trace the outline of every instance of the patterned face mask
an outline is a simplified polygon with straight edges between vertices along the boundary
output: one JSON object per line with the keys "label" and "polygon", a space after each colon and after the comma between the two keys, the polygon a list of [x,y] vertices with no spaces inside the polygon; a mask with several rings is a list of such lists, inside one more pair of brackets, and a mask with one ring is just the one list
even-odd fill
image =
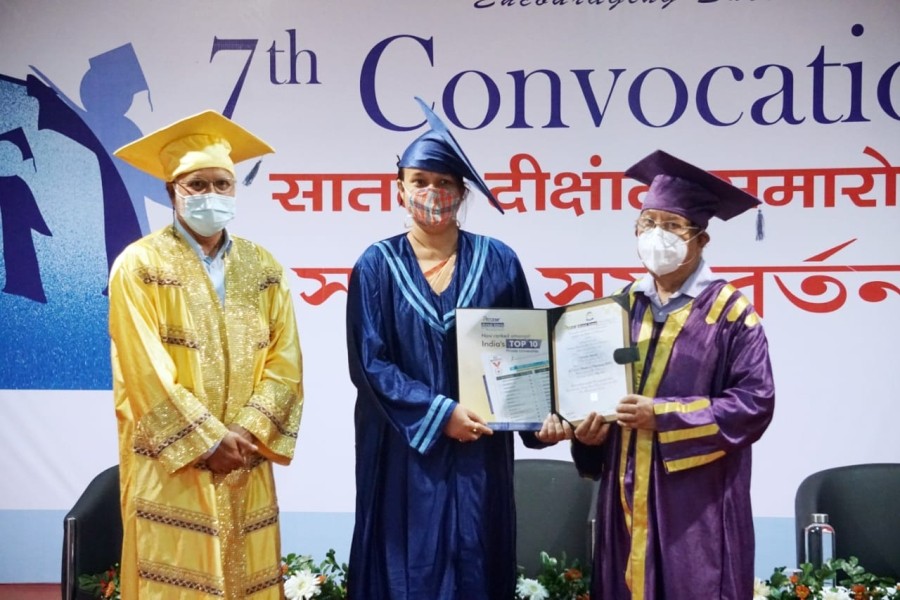
{"label": "patterned face mask", "polygon": [[435,226],[445,224],[455,219],[463,197],[455,191],[447,188],[426,187],[422,188],[409,187],[404,181],[404,188],[407,194],[407,208],[414,221],[425,226]]}

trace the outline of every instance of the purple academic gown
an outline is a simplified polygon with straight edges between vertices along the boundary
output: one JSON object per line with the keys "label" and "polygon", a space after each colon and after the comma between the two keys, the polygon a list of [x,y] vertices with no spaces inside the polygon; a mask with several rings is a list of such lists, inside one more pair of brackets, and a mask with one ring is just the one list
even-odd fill
{"label": "purple academic gown", "polygon": [[572,456],[581,474],[601,478],[592,584],[592,600],[679,600],[714,599],[747,600],[752,597],[754,574],[754,536],[750,495],[751,446],[767,428],[774,411],[774,386],[765,333],[754,309],[745,296],[725,281],[715,280],[687,305],[669,314],[665,322],[654,324],[649,298],[629,287],[631,332],[642,356],[635,369],[635,392],[654,398],[657,432],[631,430],[613,425],[606,443],[596,448],[573,443]]}
{"label": "purple academic gown", "polygon": [[[460,231],[456,267],[450,286],[438,296],[427,284],[405,234],[376,243],[365,251],[352,271],[348,292],[347,329],[350,374],[358,393],[355,411],[356,451],[356,518],[349,563],[349,597],[361,600],[492,600],[513,598],[516,575],[513,475],[513,437],[501,431],[472,443],[461,443],[441,433],[455,405],[458,385],[455,334],[456,307],[532,307],[529,289],[518,259],[510,247],[490,238]],[[537,444],[532,433],[522,437],[528,446]]]}

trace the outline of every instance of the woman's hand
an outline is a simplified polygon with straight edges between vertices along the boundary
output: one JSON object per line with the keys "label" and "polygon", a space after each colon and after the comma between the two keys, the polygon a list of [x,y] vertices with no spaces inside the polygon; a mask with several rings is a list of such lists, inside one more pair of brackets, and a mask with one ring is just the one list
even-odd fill
{"label": "woman's hand", "polygon": [[556,414],[549,414],[545,419],[540,430],[534,435],[538,440],[545,444],[553,444],[566,439],[572,439],[573,435],[573,431],[569,423],[561,420]]}
{"label": "woman's hand", "polygon": [[482,435],[493,435],[493,430],[488,427],[480,416],[459,404],[457,404],[443,430],[444,434],[460,442],[472,442],[480,439]]}

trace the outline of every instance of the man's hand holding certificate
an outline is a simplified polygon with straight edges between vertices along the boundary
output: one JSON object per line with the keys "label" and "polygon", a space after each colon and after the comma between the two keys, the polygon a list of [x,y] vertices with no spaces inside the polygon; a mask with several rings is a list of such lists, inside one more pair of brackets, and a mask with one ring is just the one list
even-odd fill
{"label": "man's hand holding certificate", "polygon": [[458,309],[456,317],[459,364],[460,403],[481,415],[492,429],[540,430],[544,418],[552,411],[575,425],[593,412],[609,420],[614,419],[618,402],[632,390],[631,363],[635,358],[629,335],[627,313],[614,298],[605,298],[552,309]]}

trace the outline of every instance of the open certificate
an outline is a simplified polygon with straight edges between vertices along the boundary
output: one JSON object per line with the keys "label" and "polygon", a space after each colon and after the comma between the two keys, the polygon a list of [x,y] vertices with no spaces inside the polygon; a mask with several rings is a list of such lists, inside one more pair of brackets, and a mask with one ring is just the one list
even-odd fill
{"label": "open certificate", "polygon": [[578,423],[593,411],[611,421],[619,401],[632,390],[632,370],[630,364],[636,357],[631,351],[627,312],[614,300],[607,298],[564,307],[553,329],[553,346],[555,411],[572,423]]}
{"label": "open certificate", "polygon": [[627,313],[612,297],[551,309],[456,309],[460,394],[460,402],[480,415],[493,429],[538,430],[551,409],[575,424],[592,412],[611,418],[620,399],[632,390],[632,375],[629,363],[637,358],[630,342]]}

